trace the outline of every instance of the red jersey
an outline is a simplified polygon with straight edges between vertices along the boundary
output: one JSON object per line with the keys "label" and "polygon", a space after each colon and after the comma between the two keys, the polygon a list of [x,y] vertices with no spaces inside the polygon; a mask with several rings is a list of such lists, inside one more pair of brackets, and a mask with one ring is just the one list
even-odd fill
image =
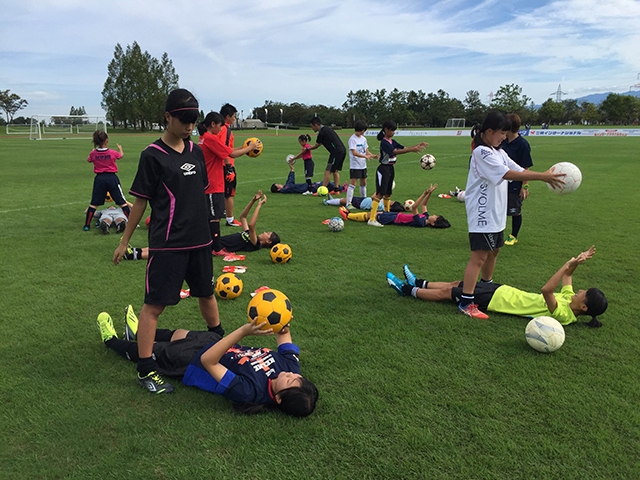
{"label": "red jersey", "polygon": [[[224,124],[221,129],[218,135],[221,140],[223,144],[229,147],[233,150],[234,146],[234,136],[228,124]],[[229,161],[230,165],[234,165],[234,159],[227,156]]]}
{"label": "red jersey", "polygon": [[123,157],[118,151],[106,148],[97,148],[92,150],[88,157],[87,161],[94,164],[94,173],[98,174],[101,173],[117,173],[118,169],[115,161]]}
{"label": "red jersey", "polygon": [[204,193],[210,194],[215,193],[224,193],[224,159],[227,158],[233,149],[224,145],[223,140],[217,135],[206,132],[200,138],[198,143],[203,151],[207,172],[209,182],[209,186]]}

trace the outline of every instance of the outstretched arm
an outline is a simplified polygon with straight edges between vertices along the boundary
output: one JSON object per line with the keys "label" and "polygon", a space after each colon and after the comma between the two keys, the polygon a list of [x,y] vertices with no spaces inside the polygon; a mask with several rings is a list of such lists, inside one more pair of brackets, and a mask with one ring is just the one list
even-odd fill
{"label": "outstretched arm", "polygon": [[115,265],[119,264],[126,252],[127,245],[143,215],[147,205],[147,200],[139,197],[136,197],[134,201],[125,231],[121,240],[113,255],[113,262]]}
{"label": "outstretched arm", "polygon": [[562,286],[572,285],[572,275],[579,264],[583,263],[588,259],[592,258],[595,252],[595,246],[592,245],[587,251],[580,253],[577,257],[573,257],[562,266],[546,283],[541,290],[549,311],[553,313],[557,307],[557,302],[553,293],[558,285],[562,282]]}
{"label": "outstretched arm", "polygon": [[119,154],[122,156],[124,156],[124,153],[121,145],[120,144],[116,144],[118,149]]}
{"label": "outstretched arm", "polygon": [[266,203],[267,199],[266,195],[262,195],[262,191],[258,191],[262,196],[258,201],[250,221],[249,220],[248,228],[250,236],[250,240],[255,246],[257,242],[257,236],[255,227],[259,214],[261,207]]}
{"label": "outstretched arm", "polygon": [[253,335],[262,336],[274,334],[271,329],[265,330],[260,329],[266,322],[257,324],[257,318],[252,321],[242,326],[221,339],[206,351],[201,357],[201,363],[216,381],[220,382],[226,373],[228,369],[219,363],[220,359],[228,350],[247,336]]}
{"label": "outstretched arm", "polygon": [[406,147],[402,149],[394,149],[394,154],[412,153],[411,152],[419,153],[430,145],[426,142],[422,142],[418,144],[410,147]]}
{"label": "outstretched arm", "polygon": [[247,230],[249,228],[247,222],[247,218],[250,211],[254,204],[262,195],[262,191],[260,189],[251,199],[245,207],[240,215],[240,222],[241,220],[243,230]]}

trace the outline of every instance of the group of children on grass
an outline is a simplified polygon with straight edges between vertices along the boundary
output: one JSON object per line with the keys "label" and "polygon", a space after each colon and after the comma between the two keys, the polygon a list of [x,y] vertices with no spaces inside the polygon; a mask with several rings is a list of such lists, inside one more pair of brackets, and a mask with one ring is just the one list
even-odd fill
{"label": "group of children on grass", "polygon": [[[289,326],[277,334],[277,351],[237,345],[247,335],[270,335],[255,320],[224,336],[213,288],[211,255],[250,245],[255,248],[280,242],[272,231],[256,235],[255,223],[266,198],[259,190],[243,211],[240,223],[244,231],[226,242],[220,235],[220,220],[226,215],[227,224],[234,224],[225,201],[227,186],[235,181],[235,170],[228,161],[256,148],[253,144],[234,149],[228,119],[236,115],[211,112],[197,126],[201,136],[197,146],[189,139],[199,114],[199,103],[189,91],[180,88],[171,92],[165,106],[165,130],[162,137],[143,150],[130,192],[135,198],[123,236],[112,257],[116,265],[127,255],[128,244],[149,203],[151,210],[144,304],[137,318],[130,305],[125,312],[125,340],[119,340],[110,316],[103,312],[97,319],[105,345],[137,364],[139,384],[153,393],[167,393],[174,390],[163,375],[181,377],[185,383],[232,399],[240,411],[253,412],[273,407],[296,416],[307,416],[313,411],[319,394],[311,382],[300,375],[298,360],[299,349],[292,341]],[[521,315],[551,315],[568,324],[579,314],[592,315],[591,326],[599,326],[596,317],[606,309],[606,299],[597,288],[572,294],[571,277],[577,265],[594,256],[594,247],[567,262],[542,288],[543,303],[535,295],[493,282],[493,272],[503,239],[508,203],[508,181],[542,180],[552,185],[562,184],[562,175],[549,171],[542,173],[529,171],[515,163],[500,146],[511,126],[508,118],[499,112],[490,113],[474,138],[466,191],[466,205],[471,253],[462,282],[431,282],[419,279],[404,265],[405,282],[389,272],[386,281],[401,294],[431,301],[455,300],[461,312],[475,318],[488,318],[481,309]],[[371,225],[394,224],[445,228],[450,225],[444,218],[427,213],[427,203],[436,186],[429,186],[414,205],[412,215],[393,210],[391,201],[396,155],[412,152],[418,153],[428,146],[425,142],[406,148],[393,139],[397,124],[385,121],[379,134],[381,156],[370,153],[364,133],[367,125],[356,121],[356,132],[349,141],[350,179],[341,213],[347,219],[366,221]],[[310,124],[319,137],[312,147],[307,136],[299,137],[303,149],[297,157],[305,160],[305,191],[312,189],[313,164],[309,152],[323,144],[330,154],[321,186],[338,185],[346,150],[335,131],[314,118]],[[167,305],[177,305],[184,280],[189,284],[191,296],[198,298],[200,311],[209,329],[203,332],[157,330],[158,319]],[[376,176],[376,191],[370,200],[370,211],[357,214],[344,207],[363,203],[366,198],[366,161],[375,158],[379,160]],[[115,170],[96,171],[91,211],[114,187]],[[272,192],[281,192],[289,185],[297,185],[293,181],[272,186]],[[106,138],[95,149],[105,156]],[[564,285],[559,295],[553,293],[558,283]],[[353,196],[359,180],[361,197]],[[255,210],[249,223],[247,217],[255,203]],[[289,162],[292,178],[295,158]],[[115,203],[126,205],[116,194]]]}

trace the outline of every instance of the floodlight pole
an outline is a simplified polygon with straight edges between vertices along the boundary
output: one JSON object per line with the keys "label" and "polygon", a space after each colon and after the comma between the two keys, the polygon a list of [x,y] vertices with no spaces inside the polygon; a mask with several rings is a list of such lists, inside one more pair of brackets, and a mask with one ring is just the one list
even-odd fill
{"label": "floodlight pole", "polygon": [[265,107],[264,111],[265,109],[265,126],[268,122],[268,111]]}
{"label": "floodlight pole", "polygon": [[281,115],[281,120],[280,122],[282,125],[283,121],[283,110],[281,107],[280,111]]}

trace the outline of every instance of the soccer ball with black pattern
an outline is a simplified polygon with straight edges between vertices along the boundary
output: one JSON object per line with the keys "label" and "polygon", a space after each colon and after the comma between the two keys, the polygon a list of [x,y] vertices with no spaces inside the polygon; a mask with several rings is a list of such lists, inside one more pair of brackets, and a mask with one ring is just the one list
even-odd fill
{"label": "soccer ball with black pattern", "polygon": [[344,222],[342,218],[338,217],[334,217],[329,220],[328,226],[329,230],[333,232],[339,232],[343,230],[344,228]]}
{"label": "soccer ball with black pattern", "polygon": [[290,246],[287,244],[282,243],[278,243],[270,249],[270,255],[273,263],[280,264],[287,263],[291,259],[292,253]]}
{"label": "soccer ball with black pattern", "polygon": [[247,312],[249,323],[255,318],[257,318],[257,324],[266,323],[261,329],[265,330],[271,329],[276,333],[286,326],[290,321],[292,317],[292,307],[290,301],[286,295],[280,291],[272,289],[268,289],[259,292],[253,297],[249,303]]}
{"label": "soccer ball with black pattern", "polygon": [[576,190],[580,186],[582,179],[582,175],[580,169],[575,165],[569,162],[559,162],[551,167],[554,173],[564,173],[566,177],[563,177],[564,184],[559,187],[555,188],[548,184],[547,185],[549,189],[556,193],[561,195],[570,193]]}
{"label": "soccer ball with black pattern", "polygon": [[425,170],[430,170],[434,168],[436,164],[436,160],[434,156],[430,154],[424,154],[420,159],[420,166]]}
{"label": "soccer ball with black pattern", "polygon": [[406,212],[411,211],[413,206],[414,206],[415,202],[413,199],[408,199],[404,202],[403,207]]}
{"label": "soccer ball with black pattern", "polygon": [[255,137],[250,137],[245,140],[243,144],[245,148],[249,146],[249,145],[252,141],[257,143],[257,148],[253,149],[255,150],[250,150],[247,154],[248,156],[253,158],[257,157],[262,153],[263,149],[263,145],[261,141],[257,138]]}
{"label": "soccer ball with black pattern", "polygon": [[242,293],[243,287],[243,281],[233,273],[224,273],[217,278],[215,287],[215,291],[221,299],[235,299]]}

